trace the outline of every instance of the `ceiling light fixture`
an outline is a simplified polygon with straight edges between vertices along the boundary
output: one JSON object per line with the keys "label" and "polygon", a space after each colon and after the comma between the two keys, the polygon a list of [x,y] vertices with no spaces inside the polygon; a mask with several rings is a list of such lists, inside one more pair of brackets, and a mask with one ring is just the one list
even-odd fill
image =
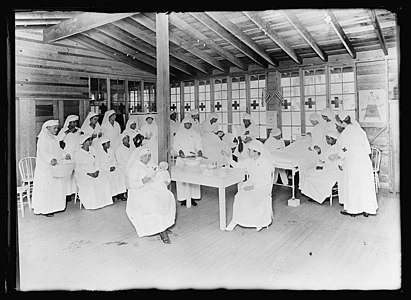
{"label": "ceiling light fixture", "polygon": [[331,17],[328,15],[323,19],[325,23],[330,24],[331,22]]}

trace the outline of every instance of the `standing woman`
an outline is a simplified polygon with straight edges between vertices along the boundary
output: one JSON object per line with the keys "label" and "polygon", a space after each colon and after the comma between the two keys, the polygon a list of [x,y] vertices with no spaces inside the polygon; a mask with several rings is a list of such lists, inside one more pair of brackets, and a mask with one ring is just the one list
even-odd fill
{"label": "standing woman", "polygon": [[[79,118],[77,115],[69,115],[66,119],[63,127],[58,134],[57,138],[63,145],[64,153],[69,154],[72,159],[74,158],[74,152],[79,149],[79,142],[81,131],[77,126]],[[69,201],[72,201],[71,197],[74,197],[74,193],[76,192],[77,188],[74,178],[74,171],[71,176],[66,179],[66,195],[70,196]]]}
{"label": "standing woman", "polygon": [[124,131],[120,136],[120,142],[115,151],[115,156],[117,163],[119,171],[122,172],[126,180],[126,188],[128,189],[129,185],[128,183],[127,166],[128,160],[135,147],[132,147],[130,141],[130,137],[127,132]]}
{"label": "standing woman", "polygon": [[128,167],[128,175],[130,183],[130,187],[128,191],[128,199],[126,208],[126,212],[128,217],[134,226],[139,237],[141,237],[159,234],[164,243],[171,243],[168,235],[169,229],[175,222],[176,208],[175,199],[173,193],[167,189],[166,183],[156,176],[160,175],[155,170],[156,165],[151,162],[151,148],[143,147],[134,150],[129,160]]}
{"label": "standing woman", "polygon": [[[285,143],[284,139],[283,139],[281,130],[278,128],[273,128],[270,132],[269,138],[264,142],[264,144],[268,151],[272,152],[283,148],[286,146]],[[278,179],[279,174],[280,175],[282,183],[287,185],[288,183],[288,178],[286,172],[286,170],[281,168],[275,168],[274,175],[274,183],[276,183]]]}
{"label": "standing woman", "polygon": [[259,130],[257,125],[251,117],[250,113],[244,113],[242,116],[243,123],[239,126],[238,125],[236,129],[238,141],[238,145],[234,155],[240,158],[240,159],[244,159],[248,158],[247,146],[250,141],[255,139],[259,137]]}
{"label": "standing woman", "polygon": [[158,127],[156,123],[153,115],[148,115],[145,120],[145,124],[141,127],[141,134],[144,136],[144,140],[143,145],[147,146],[151,151],[152,157],[152,161],[156,164],[158,164]]}
{"label": "standing woman", "polygon": [[118,143],[120,134],[121,134],[121,129],[119,124],[116,120],[115,122],[116,116],[116,112],[113,110],[109,110],[105,112],[104,117],[102,121],[101,127],[103,132],[103,135],[108,138],[111,142],[111,145],[114,150]]}
{"label": "standing woman", "polygon": [[[191,127],[193,122],[191,117],[187,115],[183,120],[180,125],[180,127],[176,134],[174,138],[173,147],[178,154],[176,161],[176,166],[184,165],[183,157],[194,155],[202,156],[202,150],[201,137],[199,133]],[[193,206],[197,206],[196,199],[197,201],[201,200],[201,190],[200,185],[193,184],[181,182],[176,182],[177,200],[180,201],[182,206],[186,205],[186,201],[190,201]]]}
{"label": "standing woman", "polygon": [[113,204],[110,187],[110,183],[105,174],[98,169],[96,154],[94,148],[91,147],[93,140],[92,135],[85,134],[81,135],[80,142],[81,147],[79,149],[75,154],[74,161],[75,159],[75,179],[79,190],[78,193],[81,202],[85,209],[97,209]]}
{"label": "standing woman", "polygon": [[99,140],[103,133],[103,132],[99,123],[98,124],[99,117],[97,113],[93,112],[89,112],[88,116],[86,118],[83,123],[81,127],[81,131],[85,134],[87,134],[91,136],[93,140],[93,146],[91,147],[95,147],[100,143]]}
{"label": "standing woman", "polygon": [[64,152],[60,147],[58,139],[56,137],[58,130],[58,120],[49,120],[44,123],[38,136],[36,160],[36,166],[34,174],[33,192],[32,199],[32,205],[35,214],[42,214],[48,217],[52,217],[54,212],[63,211],[66,207],[66,185],[65,178],[59,178],[53,177],[52,170],[53,166],[71,158],[68,154],[64,157]]}
{"label": "standing woman", "polygon": [[225,230],[232,231],[237,224],[246,227],[255,227],[257,231],[261,231],[262,227],[267,227],[272,221],[272,197],[271,199],[273,165],[271,161],[270,156],[263,143],[257,140],[252,140],[248,146],[248,158],[237,162],[231,160],[231,165],[236,168],[245,168],[249,179],[239,184],[237,193],[234,198],[233,211],[233,216],[232,220]]}
{"label": "standing woman", "polygon": [[342,168],[343,170],[343,189],[344,209],[340,214],[353,216],[358,214],[362,214],[367,218],[370,214],[375,215],[378,208],[375,189],[371,158],[369,156],[370,152],[370,148],[368,140],[363,130],[358,126],[353,125],[351,121],[351,117],[346,111],[342,111],[338,114],[345,128],[340,137],[341,155],[344,160]]}

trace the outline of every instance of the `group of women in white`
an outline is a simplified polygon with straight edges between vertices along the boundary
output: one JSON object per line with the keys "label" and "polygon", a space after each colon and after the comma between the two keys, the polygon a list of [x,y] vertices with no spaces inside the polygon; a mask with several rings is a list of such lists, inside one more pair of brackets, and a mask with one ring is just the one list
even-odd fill
{"label": "group of women in white", "polygon": [[[58,120],[51,120],[44,123],[38,136],[37,155],[32,202],[35,214],[51,215],[66,208],[66,197],[77,193],[85,209],[98,209],[112,204],[115,199],[127,200],[126,212],[139,237],[159,234],[164,243],[171,243],[168,234],[175,221],[177,199],[184,206],[189,200],[194,207],[201,198],[201,189],[199,185],[176,182],[176,199],[168,187],[170,180],[167,162],[158,162],[158,129],[153,115],[148,115],[140,129],[135,119],[129,119],[122,133],[114,110],[107,110],[100,126],[97,113],[90,112],[80,128],[76,127],[79,117],[71,114],[58,134]],[[226,230],[231,231],[238,225],[246,227],[255,227],[258,231],[270,224],[273,218],[271,193],[273,184],[280,176],[283,184],[289,183],[285,170],[273,167],[272,151],[286,148],[280,129],[273,129],[265,143],[258,140],[259,129],[247,112],[242,115],[243,124],[233,128],[232,133],[224,131],[218,123],[218,115],[211,112],[203,122],[199,122],[198,110],[194,109],[179,123],[174,112],[170,114],[171,153],[176,157],[176,165],[182,165],[187,157],[201,157],[216,165],[246,169],[247,179],[238,186],[233,205],[233,217]],[[329,108],[310,116],[313,128],[309,134],[309,150],[318,152],[318,161],[314,168],[305,169],[299,183],[300,191],[314,201],[321,203],[330,196],[332,187],[338,181],[339,201],[345,208],[341,213],[345,215],[375,215],[378,208],[374,187],[371,161],[369,157],[370,147],[365,133],[346,111],[340,111],[337,116]],[[53,177],[52,168],[56,165],[72,162],[75,167],[71,177]]]}

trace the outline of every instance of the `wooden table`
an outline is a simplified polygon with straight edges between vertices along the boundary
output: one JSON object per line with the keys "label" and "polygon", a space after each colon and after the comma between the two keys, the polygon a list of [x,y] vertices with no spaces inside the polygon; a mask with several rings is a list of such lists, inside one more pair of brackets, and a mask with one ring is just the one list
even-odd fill
{"label": "wooden table", "polygon": [[[172,166],[170,170],[171,176],[171,180],[178,182],[183,182],[207,186],[215,187],[219,189],[219,204],[220,226],[221,231],[226,229],[226,201],[225,188],[243,181],[245,177],[245,169],[225,168],[209,169],[204,165],[199,165],[197,166]],[[191,207],[191,203],[190,199],[187,199],[187,207]]]}

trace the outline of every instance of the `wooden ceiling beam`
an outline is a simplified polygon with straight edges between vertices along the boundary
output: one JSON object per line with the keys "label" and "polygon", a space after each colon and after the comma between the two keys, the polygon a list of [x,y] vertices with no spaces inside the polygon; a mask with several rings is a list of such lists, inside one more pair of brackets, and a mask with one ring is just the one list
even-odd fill
{"label": "wooden ceiling beam", "polygon": [[331,9],[327,9],[322,11],[326,14],[324,15],[330,19],[330,23],[339,38],[348,52],[350,56],[354,59],[356,58],[356,52],[354,48],[345,33],[334,14]]}
{"label": "wooden ceiling beam", "polygon": [[283,10],[282,12],[283,14],[291,24],[304,39],[312,48],[323,61],[326,62],[328,61],[328,56],[319,46],[316,41],[308,31],[302,24],[298,19],[294,13],[289,10]]}
{"label": "wooden ceiling beam", "polygon": [[[135,26],[135,24],[140,24],[135,21],[128,18],[123,20],[114,22],[113,25],[125,31],[143,41],[151,46],[156,47],[156,37],[146,33],[146,32]],[[211,74],[212,72],[211,68],[204,63],[198,61],[188,56],[184,53],[178,50],[174,49],[170,49],[170,55],[189,65],[202,72],[206,74]]]}
{"label": "wooden ceiling beam", "polygon": [[91,49],[99,52],[113,59],[124,63],[135,68],[142,70],[156,76],[156,68],[155,68],[139,61],[131,59],[122,53],[117,53],[111,48],[82,34],[77,34],[79,35],[68,37],[69,41],[70,40]]}
{"label": "wooden ceiling beam", "polygon": [[378,20],[375,11],[372,9],[371,8],[368,12],[376,34],[382,49],[385,55],[388,55],[388,53],[385,39],[383,34]]}
{"label": "wooden ceiling beam", "polygon": [[285,52],[286,52],[288,56],[298,64],[301,64],[302,60],[289,45],[284,41],[282,37],[277,34],[266,21],[256,13],[251,11],[243,11],[243,15],[244,14],[255,24],[272,40]]}
{"label": "wooden ceiling beam", "polygon": [[[170,32],[169,36],[169,40],[173,43],[189,52],[218,69],[224,72],[228,72],[229,71],[221,62],[214,58],[209,55],[203,51],[197,48],[190,43],[186,41],[174,34]],[[139,14],[132,17],[132,19],[138,22],[154,32],[156,33],[155,22],[143,14]]]}
{"label": "wooden ceiling beam", "polygon": [[217,45],[214,41],[210,39],[202,33],[194,28],[178,17],[177,13],[173,13],[169,15],[169,20],[171,24],[190,35],[194,38],[200,41],[218,53],[226,59],[238,67],[244,70],[248,69],[247,65],[238,58],[233,55],[233,54]]}
{"label": "wooden ceiling beam", "polygon": [[237,38],[248,46],[263,58],[270,64],[274,66],[278,66],[278,62],[274,61],[263,48],[254,41],[222,14],[218,12],[204,12],[231,33],[233,35],[237,37]]}
{"label": "wooden ceiling beam", "polygon": [[49,43],[71,36],[81,33],[86,31],[115,21],[121,19],[137,14],[135,13],[116,13],[112,14],[108,13],[93,13],[87,12],[63,21],[58,24],[54,25],[43,30],[43,40],[45,43]]}
{"label": "wooden ceiling beam", "polygon": [[197,12],[195,13],[189,13],[194,17],[216,33],[233,46],[239,50],[248,57],[260,66],[264,68],[268,68],[268,62],[258,55],[250,48],[234,36],[210,17],[204,13]]}
{"label": "wooden ceiling beam", "polygon": [[[119,42],[124,44],[130,48],[132,52],[126,52],[132,56],[136,53],[140,53],[145,54],[152,58],[156,59],[156,49],[145,43],[142,43],[139,41],[134,40],[131,36],[127,35],[118,27],[111,24],[106,25],[93,30],[101,32],[115,40],[119,40]],[[194,76],[195,74],[187,65],[176,60],[170,57],[170,67],[177,69],[189,75]]]}

